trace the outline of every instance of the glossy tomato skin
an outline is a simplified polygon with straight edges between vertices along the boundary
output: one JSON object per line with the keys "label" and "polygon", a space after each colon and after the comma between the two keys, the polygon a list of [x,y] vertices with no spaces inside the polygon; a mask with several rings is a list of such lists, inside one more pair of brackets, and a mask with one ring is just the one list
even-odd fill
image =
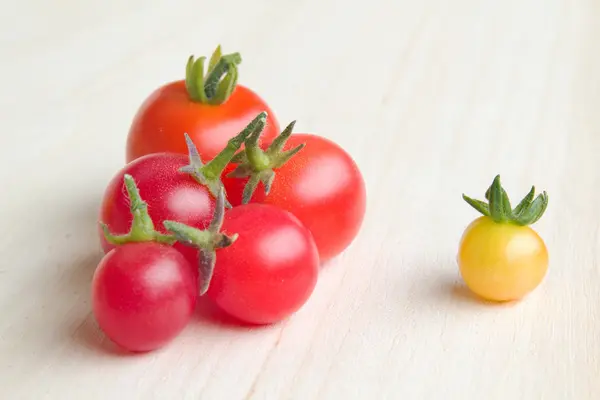
{"label": "glossy tomato skin", "polygon": [[[100,211],[99,220],[108,225],[111,234],[124,234],[128,232],[133,218],[130,209],[130,202],[124,186],[124,174],[131,174],[139,190],[141,198],[148,204],[148,212],[154,224],[155,229],[162,233],[168,233],[163,226],[163,220],[174,220],[202,230],[207,227],[211,221],[215,206],[215,200],[206,187],[198,183],[188,174],[180,172],[180,168],[188,164],[188,157],[182,154],[166,153],[157,153],[142,157],[128,164],[116,174],[107,187],[104,194]],[[99,229],[102,247],[106,253],[115,247],[105,240],[101,230]],[[174,248],[180,248],[184,246],[176,243]]]}
{"label": "glossy tomato skin", "polygon": [[126,244],[114,249],[103,258],[94,274],[92,286],[92,304],[95,317],[101,330],[115,343],[125,349],[134,352],[145,352],[155,350],[165,345],[181,332],[192,317],[197,297],[197,283],[191,266],[182,254],[170,246],[151,242]]}
{"label": "glossy tomato skin", "polygon": [[[306,302],[312,293],[317,281],[319,270],[319,261],[318,252],[311,234],[292,214],[273,206],[258,204],[250,204],[233,208],[226,212],[222,232],[228,234],[238,233],[239,237],[231,246],[217,250],[214,273],[206,296],[227,314],[249,324],[271,324],[282,320],[294,313]],[[197,265],[198,251],[188,248],[187,256],[192,264]]]}
{"label": "glossy tomato skin", "polygon": [[475,293],[484,299],[501,302],[521,299],[537,287],[542,281],[547,272],[549,259],[546,245],[537,233],[528,226],[520,226],[509,223],[496,223],[491,218],[483,216],[477,219],[468,226],[463,235],[459,246],[458,262],[461,274],[467,286]]}
{"label": "glossy tomato skin", "polygon": [[184,133],[188,134],[197,147],[203,161],[208,161],[216,156],[227,144],[228,140],[240,133],[259,113],[264,111],[268,113],[267,123],[260,140],[272,140],[279,132],[279,124],[266,102],[250,89],[238,84],[231,96],[225,103],[218,105],[207,105],[195,102],[189,98],[184,81],[175,81],[161,87],[152,93],[142,104],[134,118],[128,135],[126,147],[126,158],[128,162],[150,153],[169,152],[188,154],[184,138]]}
{"label": "glossy tomato skin", "polygon": [[[321,262],[325,262],[341,253],[355,238],[363,222],[366,205],[366,190],[362,175],[353,159],[337,144],[320,136],[309,134],[293,134],[287,142],[284,151],[303,143],[307,145],[283,166],[275,171],[277,176],[267,197],[263,186],[259,185],[250,202],[275,205],[292,213],[311,231],[319,251]],[[247,179],[228,178],[224,177],[223,182],[227,191],[228,198],[233,205],[241,203],[243,189]],[[229,166],[226,174],[235,167]],[[266,148],[269,142],[260,147]]]}

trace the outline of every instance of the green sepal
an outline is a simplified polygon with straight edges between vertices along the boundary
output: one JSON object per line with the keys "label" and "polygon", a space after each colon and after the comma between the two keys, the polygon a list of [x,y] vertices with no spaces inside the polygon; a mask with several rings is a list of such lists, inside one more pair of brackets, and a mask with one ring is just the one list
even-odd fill
{"label": "green sepal", "polygon": [[[256,117],[237,135],[229,140],[225,148],[210,161],[204,164],[198,151],[195,145],[187,133],[184,134],[188,151],[189,165],[180,168],[180,172],[189,174],[200,184],[206,187],[212,195],[216,198],[219,192],[223,187],[221,176],[223,172],[234,156],[244,143],[247,137],[257,129],[264,125],[267,117],[267,112],[263,112]],[[229,201],[225,198],[225,207],[231,208]]]}
{"label": "green sepal", "polygon": [[463,199],[474,208],[478,211],[485,216],[490,216],[490,212],[488,204],[484,202],[479,200],[473,199],[463,194]]}
{"label": "green sepal", "polygon": [[545,191],[529,204],[517,218],[518,223],[521,225],[531,225],[538,221],[544,213],[547,207],[548,203],[548,197]]}
{"label": "green sepal", "polygon": [[204,67],[205,57],[201,57],[194,61],[194,56],[189,56],[186,71],[186,88],[191,99],[196,102],[207,104],[208,102],[204,87]]}
{"label": "green sepal", "polygon": [[238,66],[242,61],[240,53],[235,53],[222,55],[220,44],[214,51],[209,61],[208,69],[205,76],[205,66],[206,57],[199,57],[196,61],[193,55],[189,57],[186,66],[186,72],[185,85],[189,96],[192,101],[204,104],[213,105],[219,105],[225,103],[234,91],[238,80]]}
{"label": "green sepal", "polygon": [[204,230],[200,230],[179,222],[167,220],[163,222],[164,227],[173,234],[177,241],[187,246],[199,249],[199,260],[198,269],[199,273],[198,280],[199,295],[204,295],[208,290],[213,275],[216,262],[216,250],[222,248],[231,246],[238,238],[238,234],[233,234],[229,235],[221,232],[225,211],[225,199],[224,190],[221,188],[218,193],[212,220],[208,228]]}
{"label": "green sepal", "polygon": [[533,201],[535,194],[535,188],[533,185],[532,187],[528,193],[514,209],[513,214],[517,217],[524,211],[528,209],[530,206],[532,201]]}
{"label": "green sepal", "polygon": [[217,64],[222,57],[222,50],[221,45],[218,45],[211,56],[209,63],[208,70],[208,74],[210,74],[214,69]]}
{"label": "green sepal", "polygon": [[292,121],[271,143],[266,150],[262,150],[259,145],[259,138],[263,129],[256,131],[246,139],[245,148],[232,158],[232,163],[238,164],[236,168],[228,174],[228,177],[241,178],[249,178],[243,192],[242,204],[247,204],[251,199],[259,183],[263,184],[265,191],[265,195],[269,194],[276,175],[275,170],[280,168],[305,147],[304,143],[286,151],[282,151],[285,144],[291,135],[296,121]]}
{"label": "green sepal", "polygon": [[497,175],[485,194],[488,203],[480,200],[473,199],[463,194],[463,199],[476,210],[482,214],[491,218],[498,223],[511,223],[523,226],[531,225],[539,220],[546,210],[548,203],[548,196],[545,191],[540,194],[534,199],[535,193],[535,188],[534,186],[513,210],[511,207],[511,203],[508,195],[502,186],[500,180],[500,175]]}
{"label": "green sepal", "polygon": [[155,230],[154,224],[148,212],[148,205],[141,197],[137,186],[132,176],[128,174],[124,174],[124,183],[130,204],[130,211],[133,217],[129,232],[125,234],[119,235],[112,234],[109,228],[105,223],[101,222],[100,223],[106,241],[114,245],[123,245],[129,243],[154,241],[160,243],[170,245],[175,242],[175,237],[171,235],[165,235]]}

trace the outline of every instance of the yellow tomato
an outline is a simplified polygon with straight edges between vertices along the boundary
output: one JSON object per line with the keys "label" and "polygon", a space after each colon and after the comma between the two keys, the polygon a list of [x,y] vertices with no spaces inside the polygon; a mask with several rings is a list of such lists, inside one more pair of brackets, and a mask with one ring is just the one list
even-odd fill
{"label": "yellow tomato", "polygon": [[528,226],[521,226],[509,223],[497,223],[489,217],[483,216],[472,222],[464,232],[459,248],[458,261],[460,272],[467,286],[476,294],[486,299],[496,301],[508,301],[522,298],[538,286],[546,274],[548,267],[548,252],[545,244],[538,234]]}
{"label": "yellow tomato", "polygon": [[544,192],[534,199],[534,186],[515,208],[511,208],[510,200],[500,183],[500,177],[497,176],[485,195],[489,203],[462,196],[469,204],[483,215],[471,223],[464,232],[461,240],[457,259],[461,275],[467,286],[476,294],[486,299],[494,301],[507,301],[520,299],[532,291],[540,284],[547,272],[549,259],[546,245],[540,236],[528,226],[539,220],[544,213],[548,203],[548,195]]}

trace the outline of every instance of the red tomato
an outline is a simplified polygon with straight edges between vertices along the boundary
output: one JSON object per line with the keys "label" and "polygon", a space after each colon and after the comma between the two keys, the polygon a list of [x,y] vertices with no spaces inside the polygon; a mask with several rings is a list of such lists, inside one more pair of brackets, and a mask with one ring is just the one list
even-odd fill
{"label": "red tomato", "polygon": [[[320,136],[308,134],[292,134],[285,143],[282,151],[287,151],[305,143],[305,146],[282,166],[274,169],[275,175],[268,195],[265,194],[264,186],[258,186],[250,202],[271,204],[291,212],[311,231],[319,251],[321,263],[340,254],[353,240],[358,233],[364,217],[366,205],[366,191],[363,178],[353,159],[337,144]],[[234,171],[235,165],[229,165],[222,179],[229,199],[234,206],[242,203],[242,194],[249,178],[226,177],[228,173]],[[266,148],[271,144],[267,142],[262,147]]]}
{"label": "red tomato", "polygon": [[279,131],[279,125],[271,110],[263,99],[247,87],[237,84],[237,64],[242,61],[238,53],[222,56],[218,47],[210,62],[216,66],[210,68],[204,78],[204,58],[194,61],[191,57],[188,66],[186,79],[169,83],[157,89],[142,104],[134,118],[127,138],[126,155],[127,162],[148,154],[162,152],[186,153],[186,145],[183,136],[184,132],[189,134],[204,159],[210,160],[226,145],[227,141],[239,132],[260,112],[266,111],[269,115],[263,136],[265,140],[275,137]]}
{"label": "red tomato", "polygon": [[193,269],[182,254],[170,246],[153,242],[123,244],[105,255],[94,274],[92,286],[92,304],[95,317],[101,329],[113,342],[130,351],[139,352],[151,351],[162,347],[182,331],[193,315],[197,296],[197,282],[194,275]]}
{"label": "red tomato", "polygon": [[[319,261],[318,252],[311,234],[292,214],[273,206],[260,204],[251,204],[232,208],[226,212],[222,228],[224,234],[238,235],[233,244],[214,251],[215,262],[211,272],[207,273],[209,281],[206,296],[228,314],[244,322],[254,324],[268,324],[280,321],[297,311],[307,300],[313,292],[319,272]],[[200,251],[193,247],[188,247],[183,253],[193,265],[203,265],[207,253]],[[179,238],[191,238],[195,235],[173,229],[178,226],[169,225],[172,231],[183,233]]]}
{"label": "red tomato", "polygon": [[[265,113],[261,113],[237,135],[229,140],[224,149],[208,163],[203,163],[194,144],[189,137],[184,135],[189,155],[170,153],[153,153],[137,159],[126,165],[112,180],[105,191],[100,214],[100,219],[111,234],[134,236],[127,241],[160,240],[160,233],[165,233],[162,221],[173,220],[201,229],[206,228],[213,216],[216,197],[222,187],[221,174],[235,153],[244,142],[245,138],[255,130],[261,131],[266,119]],[[131,203],[130,198],[132,194],[141,202],[142,197],[145,205],[140,205],[138,212],[138,220],[134,225],[134,215],[130,208]],[[107,241],[101,230],[101,241],[105,253],[115,246]],[[124,190],[124,178],[127,174],[131,177],[128,190],[138,193],[130,193]],[[134,231],[128,232],[133,225]]]}
{"label": "red tomato", "polygon": [[[156,230],[163,233],[167,233],[162,224],[163,220],[176,220],[201,229],[205,228],[210,222],[214,211],[215,200],[206,187],[198,183],[188,174],[178,171],[190,163],[185,155],[177,154],[161,153],[148,155],[138,159],[127,165],[113,178],[106,189],[103,197],[99,219],[108,226],[109,230],[115,234],[126,234],[129,230],[132,223],[133,217],[130,211],[130,201],[127,193],[124,189],[124,174],[129,174],[134,178],[141,196],[148,205],[148,212]],[[100,234],[102,246],[105,252],[110,251],[115,246],[107,241],[101,231]]]}

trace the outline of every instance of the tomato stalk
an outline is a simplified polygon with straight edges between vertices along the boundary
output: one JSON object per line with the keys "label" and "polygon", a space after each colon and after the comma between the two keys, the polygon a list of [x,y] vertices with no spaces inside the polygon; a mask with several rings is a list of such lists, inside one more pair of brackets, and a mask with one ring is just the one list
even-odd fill
{"label": "tomato stalk", "polygon": [[198,284],[200,295],[204,295],[208,290],[213,273],[216,261],[216,249],[223,248],[230,246],[237,240],[238,236],[237,234],[228,235],[220,232],[223,224],[225,209],[225,201],[224,190],[220,188],[217,198],[213,218],[209,226],[206,230],[200,230],[179,222],[167,220],[163,222],[164,227],[175,236],[176,240],[185,245],[196,248],[200,251],[199,276],[199,280]]}
{"label": "tomato stalk", "polygon": [[[204,164],[196,147],[187,133],[185,135],[185,139],[188,150],[190,164],[180,169],[181,172],[188,173],[199,183],[206,187],[215,198],[223,187],[221,179],[221,175],[224,170],[248,137],[255,132],[261,132],[265,125],[267,117],[267,112],[262,112],[256,117],[236,136],[230,139],[226,147],[210,161],[206,164]],[[231,208],[229,201],[225,198],[225,207]]]}
{"label": "tomato stalk", "polygon": [[241,56],[238,52],[226,55],[222,55],[220,44],[213,53],[210,59],[206,76],[204,65],[207,57],[201,57],[195,60],[193,55],[189,57],[186,67],[186,76],[185,83],[188,94],[192,101],[210,105],[219,105],[225,103],[234,91],[238,78],[238,72],[237,65],[241,63]]}
{"label": "tomato stalk", "polygon": [[143,242],[154,241],[165,244],[171,245],[176,241],[174,236],[162,234],[156,230],[153,222],[148,212],[148,205],[141,197],[137,186],[132,176],[128,174],[124,174],[124,182],[130,203],[130,210],[133,218],[129,232],[122,235],[115,235],[111,233],[106,223],[100,222],[105,238],[110,243],[116,245],[121,245],[134,242]]}
{"label": "tomato stalk", "polygon": [[242,197],[242,204],[246,204],[250,201],[260,181],[264,184],[265,194],[269,194],[273,182],[276,174],[274,170],[281,167],[287,162],[305,146],[304,143],[286,151],[281,151],[292,133],[296,121],[292,121],[272,142],[267,149],[263,151],[260,147],[258,141],[263,130],[255,130],[246,140],[244,150],[235,155],[231,161],[233,163],[240,164],[227,175],[231,177],[240,178],[250,177],[244,189]]}
{"label": "tomato stalk", "polygon": [[535,189],[534,185],[528,193],[514,209],[511,208],[511,203],[508,195],[501,185],[499,175],[497,175],[485,194],[488,203],[480,200],[473,199],[463,194],[463,199],[470,205],[485,216],[489,217],[494,221],[498,223],[512,223],[521,226],[532,225],[540,219],[546,210],[548,203],[548,194],[544,191],[535,198]]}

